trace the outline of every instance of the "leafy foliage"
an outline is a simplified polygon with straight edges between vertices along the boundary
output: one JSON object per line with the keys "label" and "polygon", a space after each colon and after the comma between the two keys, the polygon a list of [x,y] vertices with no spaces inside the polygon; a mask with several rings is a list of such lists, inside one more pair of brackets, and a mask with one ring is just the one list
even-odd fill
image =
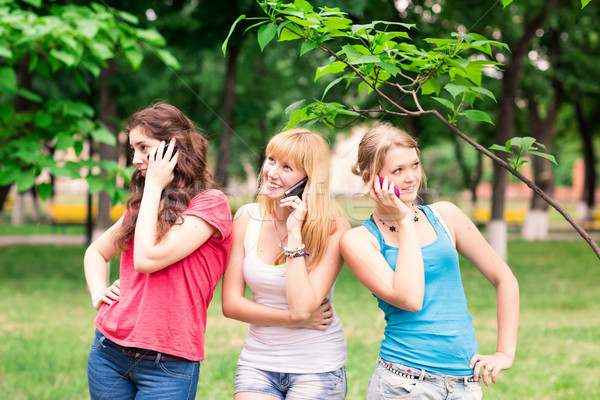
{"label": "leafy foliage", "polygon": [[536,141],[535,138],[529,137],[516,137],[507,141],[504,147],[496,144],[492,145],[489,149],[505,152],[513,155],[508,159],[513,168],[518,169],[527,162],[526,157],[530,155],[538,156],[546,159],[557,165],[554,155],[549,154],[538,151],[539,148],[546,149],[545,145]]}
{"label": "leafy foliage", "polygon": [[[431,96],[449,110],[447,118],[454,125],[459,117],[491,123],[491,119],[482,111],[472,109],[476,100],[489,97],[495,100],[491,91],[481,87],[483,72],[485,68],[498,68],[499,64],[491,59],[491,47],[507,48],[506,44],[475,34],[454,34],[449,38],[425,40],[431,48],[424,49],[411,42],[410,33],[413,25],[396,22],[377,21],[367,24],[355,24],[338,8],[321,7],[316,11],[308,1],[299,0],[292,3],[258,1],[267,17],[251,18],[258,21],[250,28],[257,28],[257,37],[262,50],[277,37],[279,41],[302,40],[301,55],[318,48],[330,55],[329,62],[316,70],[315,81],[329,74],[336,76],[324,91],[320,99],[295,110],[291,113],[288,128],[301,123],[309,125],[319,121],[331,127],[341,127],[335,120],[339,116],[352,118],[350,123],[368,112],[375,111],[393,113],[382,107],[375,110],[360,110],[337,103],[323,101],[333,86],[343,84],[354,87],[359,96],[374,93],[402,113],[412,115],[424,112],[418,101],[419,96]],[[407,94],[416,100],[417,110],[406,110],[381,90],[384,85],[396,89],[399,97]],[[236,22],[246,18],[243,14]],[[474,57],[477,53],[484,57]]]}
{"label": "leafy foliage", "polygon": [[[45,93],[43,88],[55,84],[60,76],[69,76],[87,97],[91,94],[90,82],[99,77],[108,60],[122,56],[134,71],[142,66],[145,48],[151,49],[166,64],[173,68],[178,68],[177,60],[163,48],[166,42],[156,30],[136,28],[137,17],[96,3],[87,6],[47,4],[41,1],[28,1],[29,7],[20,8],[17,2],[0,0],[0,97],[3,101],[0,110],[0,185],[16,183],[19,192],[33,187],[44,170],[53,175],[75,178],[89,172],[87,179],[93,194],[105,189],[116,202],[125,198],[127,191],[116,189],[115,178],[119,175],[128,180],[129,174],[114,165],[83,157],[85,144],[89,139],[110,145],[116,145],[116,139],[103,124],[96,119],[94,110],[87,101],[68,99],[60,95]],[[48,183],[40,183],[39,192],[42,197],[49,197],[51,190]],[[75,156],[72,160],[58,159],[54,155],[72,150]],[[109,172],[106,179],[99,178],[102,170]],[[21,80],[19,76],[31,76]]]}

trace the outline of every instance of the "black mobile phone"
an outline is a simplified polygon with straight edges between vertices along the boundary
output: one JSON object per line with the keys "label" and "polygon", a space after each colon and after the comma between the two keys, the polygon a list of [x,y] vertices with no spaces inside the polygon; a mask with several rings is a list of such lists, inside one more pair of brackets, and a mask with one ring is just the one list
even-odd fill
{"label": "black mobile phone", "polygon": [[305,187],[307,183],[308,177],[306,177],[301,180],[295,184],[286,191],[284,192],[285,196],[286,197],[297,196],[301,198]]}
{"label": "black mobile phone", "polygon": [[[165,155],[168,148],[168,146],[167,144],[164,148],[163,153],[163,159]],[[173,157],[173,156],[177,151],[177,146],[174,146],[171,158]],[[148,154],[147,156],[148,160],[150,158],[150,154]]]}

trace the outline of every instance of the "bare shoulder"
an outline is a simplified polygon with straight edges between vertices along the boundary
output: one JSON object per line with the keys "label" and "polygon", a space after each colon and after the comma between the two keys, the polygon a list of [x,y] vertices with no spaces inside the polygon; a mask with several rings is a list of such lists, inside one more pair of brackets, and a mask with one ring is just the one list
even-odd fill
{"label": "bare shoulder", "polygon": [[260,218],[260,214],[259,210],[258,203],[249,203],[240,207],[236,212],[233,219],[234,228],[241,227],[245,230],[245,228],[248,224],[251,219],[256,218]]}
{"label": "bare shoulder", "polygon": [[357,227],[347,230],[342,237],[342,244],[350,247],[358,243],[372,242],[375,238],[369,231],[367,228],[361,225]]}
{"label": "bare shoulder", "polygon": [[341,235],[348,231],[351,227],[350,223],[344,218],[339,216],[336,222],[337,227],[336,228],[336,233]]}
{"label": "bare shoulder", "polygon": [[461,218],[465,216],[464,212],[457,206],[453,203],[448,201],[440,201],[431,205],[437,209],[444,219],[448,219],[452,220],[457,218]]}

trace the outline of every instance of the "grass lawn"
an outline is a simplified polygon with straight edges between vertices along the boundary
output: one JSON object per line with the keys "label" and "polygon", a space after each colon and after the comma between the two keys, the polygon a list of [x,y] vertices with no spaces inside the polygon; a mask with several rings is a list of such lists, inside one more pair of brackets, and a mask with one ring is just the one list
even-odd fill
{"label": "grass lawn", "polygon": [[[501,373],[497,384],[484,389],[484,399],[600,399],[600,263],[587,244],[580,240],[575,242],[509,242],[509,262],[519,281],[521,292],[521,314],[517,357],[512,368]],[[74,246],[13,246],[0,248],[0,399],[87,399],[86,360],[94,329],[93,324],[95,313],[88,296],[82,269],[83,248]],[[343,323],[348,345],[348,400],[364,399],[367,382],[372,372],[384,325],[381,312],[377,309],[375,300],[345,267],[336,285],[335,306]],[[220,286],[210,307],[206,344],[207,360],[202,363],[198,399],[232,399],[236,361],[247,330],[246,324],[224,318],[220,312]],[[482,354],[495,351],[496,322],[494,290],[478,271],[464,261],[462,267],[464,284]],[[113,275],[119,270],[114,261]]]}

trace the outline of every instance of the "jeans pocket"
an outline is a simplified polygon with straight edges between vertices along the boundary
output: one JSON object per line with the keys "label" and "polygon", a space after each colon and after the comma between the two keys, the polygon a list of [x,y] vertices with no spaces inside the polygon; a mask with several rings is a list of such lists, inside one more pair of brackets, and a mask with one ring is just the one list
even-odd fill
{"label": "jeans pocket", "polygon": [[161,360],[158,364],[160,368],[165,374],[181,379],[192,379],[196,378],[199,374],[199,370],[200,364],[198,361],[176,361],[162,362]]}
{"label": "jeans pocket", "polygon": [[410,398],[414,394],[417,384],[416,380],[398,375],[386,369],[380,368],[382,399],[399,399]]}
{"label": "jeans pocket", "polygon": [[103,346],[101,342],[101,340],[104,336],[97,330],[96,330],[92,343],[90,347],[90,351],[101,349]]}
{"label": "jeans pocket", "polygon": [[330,388],[328,392],[329,394],[336,393],[346,393],[347,389],[346,378],[346,373],[345,368],[341,368],[338,370],[332,371],[324,374],[323,380],[327,381],[331,384]]}
{"label": "jeans pocket", "polygon": [[473,399],[476,400],[481,400],[482,398],[482,390],[480,382],[468,382],[467,387],[468,391],[473,395]]}

